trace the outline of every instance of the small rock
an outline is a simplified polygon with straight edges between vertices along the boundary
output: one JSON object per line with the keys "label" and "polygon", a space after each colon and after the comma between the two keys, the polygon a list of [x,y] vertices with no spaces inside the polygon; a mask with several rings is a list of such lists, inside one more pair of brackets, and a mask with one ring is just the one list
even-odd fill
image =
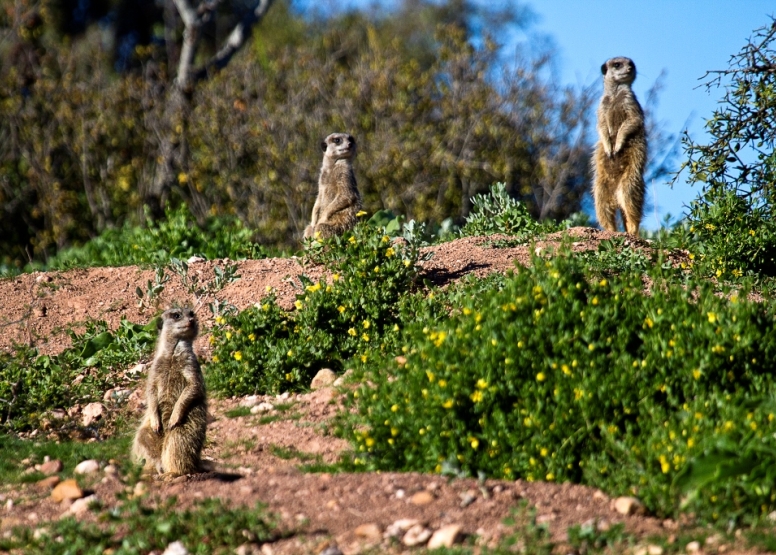
{"label": "small rock", "polygon": [[427,542],[431,536],[431,531],[421,524],[417,524],[407,531],[402,539],[403,544],[408,547],[414,547]]}
{"label": "small rock", "polygon": [[82,412],[82,423],[84,427],[90,426],[104,416],[106,410],[103,404],[94,402],[85,406]]}
{"label": "small rock", "polygon": [[104,471],[106,475],[110,475],[114,476],[118,474],[118,467],[114,464],[109,464],[105,466]]}
{"label": "small rock", "polygon": [[776,522],[776,511],[772,511],[774,512],[769,513],[767,517],[770,521],[775,522]]}
{"label": "small rock", "polygon": [[697,541],[694,541],[690,542],[686,545],[685,550],[688,554],[697,554],[701,552],[701,547],[699,542]]}
{"label": "small rock", "polygon": [[14,502],[13,499],[8,499],[5,504],[5,508],[6,512],[10,512],[12,511],[14,506]]}
{"label": "small rock", "polygon": [[252,407],[250,411],[252,415],[253,414],[258,414],[270,412],[274,410],[274,406],[270,403],[266,402],[262,402],[257,405]]}
{"label": "small rock", "polygon": [[235,555],[253,555],[261,553],[258,548],[258,547],[253,544],[247,543],[239,546],[234,550]]}
{"label": "small rock", "polygon": [[98,499],[96,495],[89,495],[89,496],[78,499],[73,502],[69,509],[70,513],[75,515],[80,516],[86,513],[89,509],[89,505],[94,502]]}
{"label": "small rock", "polygon": [[57,485],[60,481],[60,476],[50,476],[37,482],[36,485],[41,489],[47,490],[51,489]]}
{"label": "small rock", "polygon": [[50,475],[56,474],[62,471],[63,467],[63,463],[59,460],[50,460],[34,467],[35,469],[47,476],[52,476]]}
{"label": "small rock", "polygon": [[107,390],[103,398],[104,402],[123,403],[128,399],[132,392],[132,390],[128,389],[116,388]]}
{"label": "small rock", "polygon": [[148,493],[148,485],[144,482],[137,482],[133,489],[133,495],[136,497],[141,497]]}
{"label": "small rock", "polygon": [[83,492],[74,479],[69,479],[61,482],[52,490],[51,497],[54,502],[58,503],[64,500],[74,500],[82,498],[84,496]]}
{"label": "small rock", "polygon": [[460,537],[461,526],[456,524],[452,524],[443,526],[434,532],[427,545],[427,549],[434,549],[442,547],[450,548],[458,541]]}
{"label": "small rock", "polygon": [[81,462],[75,467],[74,472],[76,474],[88,474],[99,471],[100,467],[99,462],[93,459],[89,459]]}
{"label": "small rock", "polygon": [[310,388],[313,390],[321,389],[322,388],[327,387],[333,384],[337,377],[335,373],[330,369],[324,368],[317,372],[311,383]]}
{"label": "small rock", "polygon": [[260,551],[262,555],[274,555],[274,551],[270,545],[268,544],[263,544],[261,547]]}
{"label": "small rock", "polygon": [[427,491],[421,491],[416,493],[410,498],[410,502],[415,505],[422,506],[427,505],[434,501],[435,499],[434,495]]}
{"label": "small rock", "polygon": [[336,545],[334,546],[330,546],[321,551],[319,555],[344,555],[342,551]]}
{"label": "small rock", "polygon": [[179,541],[175,541],[170,543],[165,550],[162,555],[188,555],[189,553],[183,544]]}
{"label": "small rock", "polygon": [[644,514],[644,507],[642,504],[636,497],[617,497],[612,503],[612,506],[616,512],[622,515]]}
{"label": "small rock", "polygon": [[461,500],[460,507],[464,508],[472,504],[476,499],[476,495],[473,491],[469,490],[470,491],[463,492],[459,494]]}
{"label": "small rock", "polygon": [[36,283],[50,282],[54,279],[50,276],[45,274],[39,274],[35,279]]}
{"label": "small rock", "polygon": [[240,402],[240,406],[243,407],[251,408],[255,406],[260,403],[261,396],[255,395],[251,395],[246,397]]}
{"label": "small rock", "polygon": [[359,537],[365,538],[369,540],[378,540],[382,539],[382,533],[378,525],[373,523],[369,523],[365,524],[361,524],[354,530],[354,534]]}
{"label": "small rock", "polygon": [[604,493],[599,490],[593,493],[593,499],[604,501],[608,498],[607,497]]}
{"label": "small rock", "polygon": [[143,373],[145,370],[146,365],[142,363],[140,363],[125,372],[131,376],[136,376]]}
{"label": "small rock", "polygon": [[407,358],[401,355],[395,357],[395,360],[399,366],[402,366],[406,364],[407,362]]}
{"label": "small rock", "polygon": [[348,369],[340,376],[334,381],[332,385],[335,387],[340,387],[344,385],[345,381],[351,377],[353,373],[353,369]]}
{"label": "small rock", "polygon": [[290,393],[286,391],[276,396],[276,398],[280,400],[284,400],[289,399],[290,395]]}
{"label": "small rock", "polygon": [[399,519],[387,527],[385,532],[383,536],[385,538],[393,538],[398,537],[411,528],[419,524],[419,521],[416,519]]}

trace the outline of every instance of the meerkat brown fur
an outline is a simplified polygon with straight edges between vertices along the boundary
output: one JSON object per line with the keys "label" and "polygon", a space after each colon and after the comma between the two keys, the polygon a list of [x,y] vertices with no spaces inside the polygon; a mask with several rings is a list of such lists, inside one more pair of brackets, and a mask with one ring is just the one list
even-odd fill
{"label": "meerkat brown fur", "polygon": [[340,234],[356,226],[357,214],[362,208],[361,196],[358,190],[352,163],[356,155],[356,141],[351,135],[344,133],[332,133],[320,144],[324,154],[319,180],[317,197],[312,212],[311,222],[304,231],[304,238],[325,238]]}
{"label": "meerkat brown fur", "polygon": [[610,231],[616,231],[616,210],[620,209],[625,229],[631,235],[638,235],[643,208],[645,188],[643,176],[647,155],[647,143],[643,111],[630,86],[636,78],[636,67],[631,59],[624,57],[616,57],[606,61],[601,68],[604,81],[604,91],[597,113],[597,129],[599,137],[593,157],[594,175],[593,194],[597,219],[603,228]]}
{"label": "meerkat brown fur", "polygon": [[166,311],[160,316],[160,331],[154,358],[150,366],[146,388],[146,411],[135,437],[132,449],[132,458],[137,462],[145,460],[145,470],[174,475],[191,474],[200,470],[200,454],[205,440],[207,421],[206,396],[203,377],[192,344],[198,332],[197,316],[189,308],[174,308]]}

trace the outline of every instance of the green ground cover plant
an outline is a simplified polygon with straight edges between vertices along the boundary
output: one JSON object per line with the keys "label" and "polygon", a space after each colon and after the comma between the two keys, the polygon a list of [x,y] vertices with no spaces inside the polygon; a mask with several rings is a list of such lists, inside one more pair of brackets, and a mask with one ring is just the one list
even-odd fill
{"label": "green ground cover plant", "polygon": [[173,541],[180,541],[190,553],[200,555],[231,552],[239,545],[250,542],[264,542],[279,538],[274,517],[258,504],[255,508],[230,508],[218,499],[208,499],[187,510],[176,510],[176,497],[171,497],[155,506],[138,499],[128,499],[114,508],[101,511],[98,523],[80,522],[73,517],[53,521],[42,534],[35,536],[29,527],[16,527],[11,536],[0,538],[0,550],[17,550],[36,555],[65,555],[75,553],[102,555],[107,552],[117,555],[140,555],[155,551],[162,553]]}
{"label": "green ground cover plant", "polygon": [[749,302],[744,291],[715,296],[711,284],[702,282],[679,285],[652,271],[653,287],[646,295],[640,271],[607,278],[591,273],[577,256],[561,256],[549,261],[534,259],[532,268],[518,269],[499,291],[468,296],[446,319],[422,322],[404,332],[403,359],[370,366],[352,398],[359,413],[349,429],[358,452],[355,462],[368,469],[413,470],[553,481],[575,481],[597,486],[612,494],[637,494],[653,512],[663,516],[690,509],[710,519],[755,517],[776,507],[773,480],[776,422],[771,371],[776,360],[772,305]]}
{"label": "green ground cover plant", "polygon": [[299,276],[301,287],[293,311],[285,311],[278,306],[275,296],[271,293],[254,306],[241,312],[218,316],[211,337],[213,357],[206,370],[209,390],[217,394],[238,395],[306,389],[317,371],[324,367],[341,371],[344,363],[353,357],[366,361],[372,351],[381,352],[399,335],[399,299],[412,288],[418,272],[416,265],[420,255],[421,234],[406,233],[405,238],[393,241],[384,231],[361,223],[350,233],[311,245],[307,258],[332,272],[330,280],[323,279],[315,283],[305,276]]}
{"label": "green ground cover plant", "polygon": [[239,219],[225,216],[208,218],[202,226],[198,225],[185,204],[173,209],[167,209],[165,218],[155,221],[149,218],[143,226],[127,224],[119,228],[106,230],[81,246],[65,249],[47,261],[47,269],[64,269],[74,267],[145,265],[165,266],[174,258],[185,259],[195,255],[202,256],[208,259],[225,258],[239,259],[267,257],[267,250],[253,241],[254,232],[243,225]]}
{"label": "green ground cover plant", "polygon": [[527,239],[541,233],[546,233],[563,229],[556,223],[551,221],[539,222],[531,214],[526,205],[510,196],[504,183],[496,183],[491,186],[489,194],[478,194],[471,198],[472,209],[460,234],[466,236],[479,236],[497,234],[504,234],[515,235],[523,239]]}
{"label": "green ground cover plant", "polygon": [[116,331],[111,332],[104,321],[87,323],[85,331],[81,334],[71,331],[72,347],[57,355],[40,355],[36,349],[18,344],[11,352],[0,353],[0,429],[17,432],[39,427],[47,417],[46,413],[54,409],[67,409],[78,403],[82,404],[101,400],[104,392],[118,385],[115,378],[115,371],[139,360],[150,351],[156,338],[156,319],[144,326],[123,320]]}

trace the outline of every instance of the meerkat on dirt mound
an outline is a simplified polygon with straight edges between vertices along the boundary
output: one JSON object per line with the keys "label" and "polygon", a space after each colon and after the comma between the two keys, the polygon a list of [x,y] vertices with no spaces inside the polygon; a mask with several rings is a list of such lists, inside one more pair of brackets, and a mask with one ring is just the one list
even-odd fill
{"label": "meerkat on dirt mound", "polygon": [[319,180],[317,197],[312,212],[311,222],[304,231],[304,238],[325,238],[341,234],[355,226],[358,212],[362,209],[361,195],[358,190],[352,163],[356,155],[356,141],[351,135],[344,133],[332,133],[320,144],[324,155]]}
{"label": "meerkat on dirt mound", "polygon": [[133,442],[132,457],[136,462],[145,461],[145,470],[172,475],[192,474],[201,470],[200,457],[206,434],[207,419],[206,396],[203,376],[192,344],[198,333],[198,320],[190,308],[174,308],[163,312],[159,321],[160,330],[155,353],[148,375],[146,389],[146,411]]}
{"label": "meerkat on dirt mound", "polygon": [[597,129],[599,138],[593,157],[594,182],[593,193],[597,219],[603,228],[610,231],[616,231],[616,210],[620,209],[625,229],[629,234],[638,235],[644,202],[645,186],[643,177],[647,156],[647,142],[643,111],[630,86],[636,78],[636,67],[631,59],[624,57],[616,57],[608,60],[601,66],[604,82],[604,92],[597,111]]}

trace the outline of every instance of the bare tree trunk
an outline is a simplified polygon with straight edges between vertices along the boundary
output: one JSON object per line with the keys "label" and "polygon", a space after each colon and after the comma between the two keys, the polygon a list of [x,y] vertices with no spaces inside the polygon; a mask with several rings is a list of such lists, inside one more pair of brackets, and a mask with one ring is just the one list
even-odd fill
{"label": "bare tree trunk", "polygon": [[195,7],[190,0],[173,0],[184,25],[184,34],[175,81],[167,92],[165,114],[159,139],[160,143],[154,178],[144,193],[144,200],[153,218],[157,219],[163,216],[165,206],[172,189],[178,181],[178,174],[185,171],[188,157],[186,137],[194,90],[197,84],[216,72],[224,68],[249,38],[255,25],[261,21],[274,0],[254,0],[230,33],[221,49],[209,60],[199,68],[195,67],[196,55],[203,27],[214,17],[220,0],[203,0]]}

